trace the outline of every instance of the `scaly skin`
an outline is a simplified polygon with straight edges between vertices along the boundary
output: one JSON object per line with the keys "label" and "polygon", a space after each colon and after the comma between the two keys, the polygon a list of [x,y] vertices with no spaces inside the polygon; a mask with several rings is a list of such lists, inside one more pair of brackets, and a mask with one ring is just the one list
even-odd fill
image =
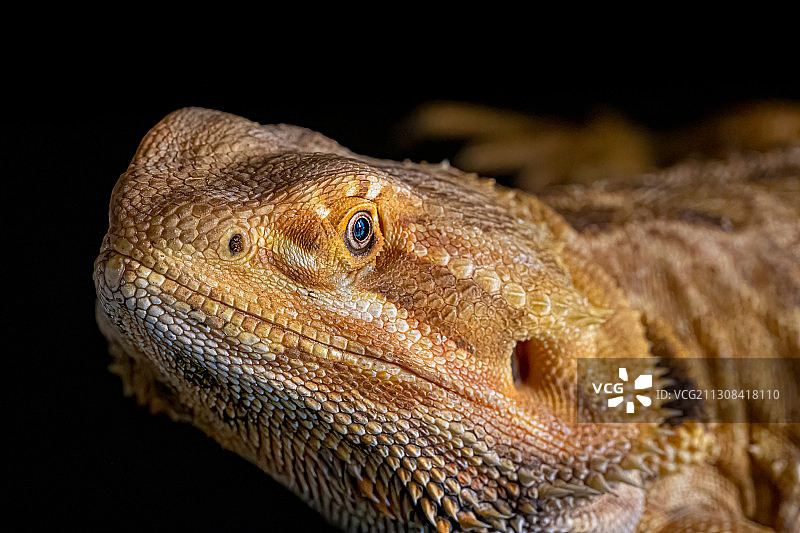
{"label": "scaly skin", "polygon": [[[658,374],[651,341],[674,358],[695,353],[696,338],[684,339],[663,322],[643,320],[641,310],[658,310],[624,293],[588,240],[537,199],[443,165],[400,163],[359,157],[319,134],[288,125],[262,126],[225,113],[187,108],[169,115],[148,134],[112,193],[109,230],[95,265],[99,323],[127,390],[153,409],[189,422],[273,476],[336,525],[349,530],[633,531],[716,526],[741,531],[761,531],[743,516],[737,489],[712,467],[727,455],[713,428],[687,423],[673,432],[656,423],[614,424],[574,387],[576,358],[633,357]],[[353,248],[352,222],[363,215],[372,221],[373,234],[361,248]],[[797,345],[796,307],[776,336],[789,336],[787,350]],[[577,423],[578,411],[596,423]]]}

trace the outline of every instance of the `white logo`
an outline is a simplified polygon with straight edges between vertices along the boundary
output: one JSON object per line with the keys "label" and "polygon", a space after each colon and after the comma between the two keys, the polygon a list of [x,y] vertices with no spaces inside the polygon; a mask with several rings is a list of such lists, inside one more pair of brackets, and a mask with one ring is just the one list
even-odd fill
{"label": "white logo", "polygon": [[[648,389],[652,387],[652,374],[642,374],[635,379],[634,386],[634,390]],[[608,393],[613,392],[622,394],[623,390],[623,383],[618,383],[612,384],[608,383],[602,386],[592,384],[597,394],[601,389]],[[608,407],[616,407],[621,405],[624,399],[621,394],[612,398],[608,399]],[[648,396],[640,395],[636,395],[636,399],[645,407],[651,406],[652,401]],[[627,369],[624,366],[619,369],[619,377],[624,382],[628,381]],[[626,413],[635,413],[635,406],[633,401],[626,401]]]}

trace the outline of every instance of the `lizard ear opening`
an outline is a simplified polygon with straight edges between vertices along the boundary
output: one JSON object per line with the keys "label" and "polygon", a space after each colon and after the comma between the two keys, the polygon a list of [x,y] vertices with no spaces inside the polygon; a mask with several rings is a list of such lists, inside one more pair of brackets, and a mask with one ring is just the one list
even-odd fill
{"label": "lizard ear opening", "polygon": [[530,341],[518,341],[516,344],[511,356],[511,366],[514,385],[517,389],[523,386],[528,379],[531,371],[529,356]]}

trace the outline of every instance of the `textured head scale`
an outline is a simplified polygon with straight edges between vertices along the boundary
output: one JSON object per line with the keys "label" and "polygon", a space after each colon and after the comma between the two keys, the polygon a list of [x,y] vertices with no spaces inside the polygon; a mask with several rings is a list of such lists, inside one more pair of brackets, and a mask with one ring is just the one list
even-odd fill
{"label": "textured head scale", "polygon": [[[578,424],[574,374],[577,357],[648,357],[639,320],[609,278],[572,249],[572,230],[537,199],[447,167],[360,158],[319,134],[291,126],[262,126],[228,114],[190,108],[169,115],[148,134],[113,192],[109,231],[95,267],[100,319],[111,342],[173,393],[173,412],[189,411],[193,422],[282,481],[336,523],[345,526],[359,521],[495,527],[517,519],[536,527],[591,528],[603,511],[629,518],[641,512],[643,492],[627,485],[606,496],[608,471],[628,480],[643,427]],[[310,476],[323,470],[337,475]]]}

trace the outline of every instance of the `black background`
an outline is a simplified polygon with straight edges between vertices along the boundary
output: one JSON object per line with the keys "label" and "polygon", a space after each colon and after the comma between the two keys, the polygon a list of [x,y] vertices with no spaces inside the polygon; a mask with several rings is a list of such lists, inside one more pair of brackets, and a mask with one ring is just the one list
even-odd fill
{"label": "black background", "polygon": [[601,106],[613,108],[652,128],[665,129],[684,125],[733,104],[767,98],[800,99],[800,82],[795,75],[774,76],[774,71],[754,68],[752,59],[734,62],[737,68],[705,69],[705,59],[684,68],[681,62],[652,63],[644,73],[639,59],[625,63],[594,56],[586,65],[568,61],[544,69],[531,58],[481,71],[472,64],[455,65],[447,60],[396,60],[384,67],[369,69],[351,62],[310,60],[289,76],[271,63],[256,73],[233,70],[175,70],[166,75],[147,74],[147,64],[133,61],[111,79],[93,70],[101,65],[40,75],[30,92],[9,103],[5,123],[21,143],[11,145],[7,179],[16,186],[5,200],[9,222],[4,253],[13,268],[8,310],[26,317],[21,325],[8,319],[9,339],[23,339],[23,343],[7,342],[4,357],[13,364],[5,366],[7,438],[20,449],[8,458],[16,517],[25,531],[56,524],[117,531],[194,531],[321,530],[323,520],[267,476],[189,426],[170,422],[165,416],[153,416],[122,395],[120,381],[105,370],[109,361],[104,340],[94,325],[92,263],[107,226],[108,199],[112,188],[146,131],[171,110],[190,105],[221,109],[262,123],[289,122],[321,131],[357,152],[380,157],[436,160],[453,156],[451,145],[404,146],[401,123],[418,104],[435,99],[470,101],[581,121]]}

